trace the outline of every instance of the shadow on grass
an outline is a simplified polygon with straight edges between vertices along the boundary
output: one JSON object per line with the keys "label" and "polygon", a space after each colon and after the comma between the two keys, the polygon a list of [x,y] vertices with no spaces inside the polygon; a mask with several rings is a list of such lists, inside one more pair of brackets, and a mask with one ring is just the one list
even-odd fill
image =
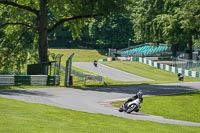
{"label": "shadow on grass", "polygon": [[0,86],[0,90],[4,90],[7,89],[8,90],[13,89],[13,86]]}
{"label": "shadow on grass", "polygon": [[97,49],[98,53],[105,56],[107,52],[107,49]]}

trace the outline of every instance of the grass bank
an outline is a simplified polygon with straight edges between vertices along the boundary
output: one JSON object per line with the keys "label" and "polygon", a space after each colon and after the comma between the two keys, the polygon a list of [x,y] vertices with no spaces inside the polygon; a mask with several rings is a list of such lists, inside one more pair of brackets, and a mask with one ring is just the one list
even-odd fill
{"label": "grass bank", "polygon": [[50,53],[61,54],[63,54],[62,61],[61,65],[62,64],[64,67],[66,62],[66,61],[71,54],[74,53],[73,60],[75,62],[93,62],[95,60],[106,58],[107,58],[105,51],[106,50],[100,50],[90,49],[92,50],[84,49],[49,49]]}
{"label": "grass bank", "polygon": [[200,127],[192,127],[176,125],[162,124],[146,121],[139,121],[122,118],[117,117],[109,115],[93,114],[75,111],[42,105],[28,103],[11,100],[0,98],[0,120],[1,118],[0,125],[0,132],[17,133],[134,133],[139,131],[141,133],[161,133],[159,132],[166,133],[176,133],[177,131],[183,133],[195,133],[200,132]]}
{"label": "grass bank", "polygon": [[[177,79],[177,75],[174,73],[170,72],[155,68],[145,64],[138,62],[120,61],[114,61],[110,62],[102,62],[103,64],[111,67],[114,68],[130,73],[143,77],[148,78],[153,80],[155,81],[145,82],[140,82],[143,83],[147,83],[151,84],[156,83],[163,83],[180,82]],[[196,81],[200,81],[200,78],[196,78],[185,76],[185,77],[184,81],[187,82]]]}
{"label": "grass bank", "polygon": [[[148,97],[144,97],[144,101],[142,105],[141,112],[154,115],[161,116],[168,118],[183,120],[189,121],[200,122],[200,116],[199,118],[200,110],[200,91],[199,91],[191,93],[169,96],[158,96]],[[117,107],[120,107],[124,101],[117,101],[119,102],[114,102],[113,105]]]}

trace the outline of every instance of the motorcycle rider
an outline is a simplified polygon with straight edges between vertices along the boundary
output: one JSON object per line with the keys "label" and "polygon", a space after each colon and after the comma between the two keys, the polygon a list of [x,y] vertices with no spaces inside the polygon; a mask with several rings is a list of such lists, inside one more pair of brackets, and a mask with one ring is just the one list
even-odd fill
{"label": "motorcycle rider", "polygon": [[97,66],[97,59],[96,61],[95,59],[93,63],[96,68]]}
{"label": "motorcycle rider", "polygon": [[[142,104],[143,100],[143,96],[142,98],[143,94],[142,91],[139,91],[136,93],[137,94],[127,100],[124,104],[125,106],[125,104],[134,100],[138,98],[139,98]],[[140,110],[138,109],[135,111],[138,112]]]}
{"label": "motorcycle rider", "polygon": [[178,73],[177,76],[179,81],[183,81],[184,80],[184,76],[180,73]]}

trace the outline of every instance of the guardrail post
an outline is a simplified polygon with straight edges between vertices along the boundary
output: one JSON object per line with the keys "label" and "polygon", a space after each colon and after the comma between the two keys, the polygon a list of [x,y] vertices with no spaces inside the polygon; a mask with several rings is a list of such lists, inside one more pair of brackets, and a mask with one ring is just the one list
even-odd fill
{"label": "guardrail post", "polygon": [[73,80],[69,78],[73,78],[71,76],[71,69],[72,63],[72,59],[74,55],[74,53],[72,53],[68,58],[66,62],[65,76],[65,86],[73,85],[71,84],[73,83],[69,82]]}

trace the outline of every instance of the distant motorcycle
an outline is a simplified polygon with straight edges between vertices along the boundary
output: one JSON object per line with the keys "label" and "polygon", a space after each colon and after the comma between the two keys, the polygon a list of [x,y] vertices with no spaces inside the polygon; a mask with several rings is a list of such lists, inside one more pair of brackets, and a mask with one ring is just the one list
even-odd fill
{"label": "distant motorcycle", "polygon": [[95,59],[93,63],[96,68],[97,66],[97,61]]}
{"label": "distant motorcycle", "polygon": [[184,80],[184,76],[180,73],[178,73],[177,76],[179,81],[183,81]]}
{"label": "distant motorcycle", "polygon": [[124,111],[128,113],[130,113],[134,111],[134,112],[138,112],[141,107],[141,102],[142,104],[141,99],[138,98],[134,100],[127,103],[125,103],[119,108],[119,112],[123,112]]}

